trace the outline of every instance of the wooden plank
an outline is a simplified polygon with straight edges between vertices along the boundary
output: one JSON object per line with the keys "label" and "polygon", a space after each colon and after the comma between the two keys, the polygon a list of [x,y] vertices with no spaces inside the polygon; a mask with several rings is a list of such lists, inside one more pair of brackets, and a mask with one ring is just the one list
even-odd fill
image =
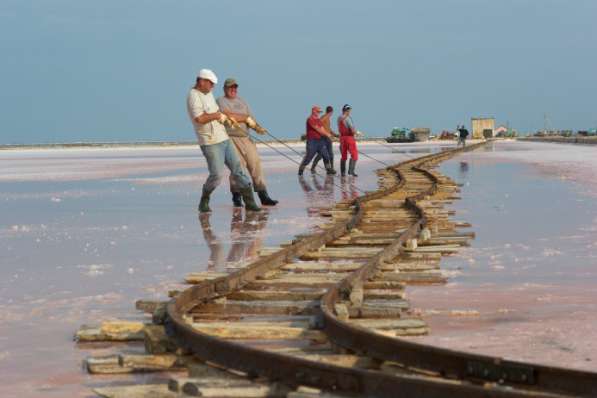
{"label": "wooden plank", "polygon": [[316,330],[311,330],[306,327],[284,326],[269,324],[249,324],[242,322],[237,323],[229,323],[225,325],[220,324],[194,323],[192,325],[194,329],[206,334],[226,339],[240,339],[244,340],[255,339],[263,340],[294,339],[304,339],[313,341],[319,343],[323,343],[327,341],[327,337],[323,332]]}
{"label": "wooden plank", "polygon": [[392,281],[381,279],[376,280],[371,280],[364,283],[365,291],[373,289],[381,289],[388,290],[403,291],[405,287],[405,283],[396,281]]}
{"label": "wooden plank", "polygon": [[283,300],[292,301],[315,300],[320,298],[325,293],[326,289],[310,289],[312,290],[301,291],[279,290],[274,291],[260,290],[243,290],[234,292],[226,296],[228,300],[247,301],[278,301]]}
{"label": "wooden plank", "polygon": [[184,279],[185,283],[190,284],[196,284],[200,283],[204,281],[213,280],[222,277],[228,276],[230,274],[226,272],[215,272],[208,271],[204,272],[191,273],[187,274]]}
{"label": "wooden plank", "polygon": [[320,272],[351,272],[356,270],[363,266],[363,264],[354,262],[337,263],[323,262],[298,262],[284,265],[280,270],[287,271],[291,271],[297,273]]}
{"label": "wooden plank", "polygon": [[179,394],[168,390],[168,386],[165,384],[156,384],[138,385],[126,386],[110,387],[94,388],[92,391],[101,397],[108,398],[180,398]]}
{"label": "wooden plank", "polygon": [[120,364],[118,355],[107,355],[109,356],[88,357],[83,361],[83,365],[87,372],[91,374],[111,374],[132,373],[133,369],[129,367],[124,367]]}
{"label": "wooden plank", "polygon": [[378,363],[374,359],[367,357],[353,355],[333,354],[306,354],[293,352],[295,353],[288,353],[293,356],[316,362],[346,367],[353,367],[369,369],[374,369],[378,367]]}
{"label": "wooden plank", "polygon": [[223,314],[236,314],[240,313],[247,314],[275,314],[298,315],[311,315],[315,314],[316,310],[319,306],[319,300],[309,301],[240,301],[229,300],[225,303],[209,303],[202,305],[197,309],[192,312],[206,313],[207,312]]}
{"label": "wooden plank", "polygon": [[408,329],[423,328],[427,327],[426,322],[420,319],[414,318],[400,318],[396,319],[350,319],[349,323],[362,327],[373,329],[387,330]]}
{"label": "wooden plank", "polygon": [[94,326],[82,325],[73,338],[78,342],[118,341],[138,341],[143,340],[143,332],[145,324],[143,322],[133,321],[104,321],[98,326]]}
{"label": "wooden plank", "polygon": [[406,294],[403,290],[383,289],[364,289],[364,298],[367,299],[404,299]]}
{"label": "wooden plank", "polygon": [[429,272],[381,272],[376,275],[376,279],[387,281],[393,281],[411,284],[443,283],[447,282],[447,278],[445,277],[439,272],[427,271]]}
{"label": "wooden plank", "polygon": [[139,354],[120,354],[118,358],[120,366],[127,368],[131,368],[135,372],[168,371],[181,371],[186,370],[186,364],[194,359],[191,357],[183,357],[172,354],[155,355]]}
{"label": "wooden plank", "polygon": [[236,387],[220,387],[198,386],[188,383],[183,386],[183,392],[188,395],[193,396],[199,396],[209,398],[242,398],[263,398],[267,397],[272,398],[278,397],[282,398],[286,397],[288,390],[272,386],[260,385],[262,386],[256,385]]}

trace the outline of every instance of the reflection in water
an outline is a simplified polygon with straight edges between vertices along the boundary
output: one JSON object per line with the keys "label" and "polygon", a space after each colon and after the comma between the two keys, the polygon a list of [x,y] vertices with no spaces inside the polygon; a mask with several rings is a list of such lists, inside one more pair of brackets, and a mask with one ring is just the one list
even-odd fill
{"label": "reflection in water", "polygon": [[468,162],[464,161],[461,161],[460,164],[459,169],[459,173],[460,177],[465,177],[469,169],[469,165]]}
{"label": "reflection in water", "polygon": [[350,177],[341,177],[341,184],[342,200],[348,200],[353,199],[359,196],[358,188],[355,183],[355,179]]}
{"label": "reflection in water", "polygon": [[245,212],[245,216],[244,221],[242,208],[234,208],[231,219],[230,230],[231,245],[227,255],[226,255],[223,241],[214,232],[211,226],[210,221],[211,213],[199,213],[199,220],[204,238],[210,250],[210,257],[208,261],[208,270],[223,269],[229,264],[237,263],[257,256],[262,244],[260,232],[267,224],[269,213],[267,209],[264,209],[260,212]]}
{"label": "reflection in water", "polygon": [[299,184],[306,195],[307,213],[310,217],[319,217],[321,208],[330,206],[335,201],[334,182],[334,176],[328,175],[322,180],[322,178],[315,174],[311,174],[311,182],[310,184],[304,176],[299,176]]}
{"label": "reflection in water", "polygon": [[400,149],[396,148],[392,149],[392,153],[398,153],[407,154],[411,153],[415,154],[432,153],[434,149],[432,148],[426,147],[422,147],[424,148],[402,148]]}
{"label": "reflection in water", "polygon": [[328,208],[335,203],[335,188],[339,187],[341,191],[341,200],[349,200],[358,197],[360,193],[356,183],[358,180],[352,177],[343,177],[339,178],[339,183],[334,180],[334,176],[329,175],[324,178],[318,175],[312,174],[310,179],[300,176],[298,178],[300,186],[305,194],[306,198],[307,212],[310,217],[319,217],[321,208]]}

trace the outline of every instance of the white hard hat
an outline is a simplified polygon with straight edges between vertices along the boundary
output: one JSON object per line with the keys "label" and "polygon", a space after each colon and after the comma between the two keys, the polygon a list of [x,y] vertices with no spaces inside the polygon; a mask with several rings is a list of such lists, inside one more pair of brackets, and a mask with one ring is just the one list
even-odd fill
{"label": "white hard hat", "polygon": [[217,77],[213,71],[209,69],[201,69],[198,74],[198,78],[210,80],[212,83],[217,84]]}

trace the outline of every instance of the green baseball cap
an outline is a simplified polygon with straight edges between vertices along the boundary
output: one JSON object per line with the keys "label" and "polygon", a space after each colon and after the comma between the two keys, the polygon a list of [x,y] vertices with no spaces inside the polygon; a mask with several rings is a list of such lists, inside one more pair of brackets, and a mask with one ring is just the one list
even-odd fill
{"label": "green baseball cap", "polygon": [[233,78],[227,78],[224,83],[224,87],[227,87],[238,86],[238,85],[237,81]]}

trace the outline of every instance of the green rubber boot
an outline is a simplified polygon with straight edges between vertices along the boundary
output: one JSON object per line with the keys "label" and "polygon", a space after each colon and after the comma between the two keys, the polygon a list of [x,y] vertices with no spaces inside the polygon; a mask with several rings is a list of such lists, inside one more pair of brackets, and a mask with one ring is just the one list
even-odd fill
{"label": "green rubber boot", "polygon": [[211,210],[209,206],[210,194],[204,192],[201,197],[201,199],[198,208],[199,212],[204,213],[211,212]]}
{"label": "green rubber boot", "polygon": [[261,208],[256,204],[251,186],[250,186],[240,191],[242,192],[241,193],[243,200],[245,204],[245,210],[250,211],[261,211]]}

